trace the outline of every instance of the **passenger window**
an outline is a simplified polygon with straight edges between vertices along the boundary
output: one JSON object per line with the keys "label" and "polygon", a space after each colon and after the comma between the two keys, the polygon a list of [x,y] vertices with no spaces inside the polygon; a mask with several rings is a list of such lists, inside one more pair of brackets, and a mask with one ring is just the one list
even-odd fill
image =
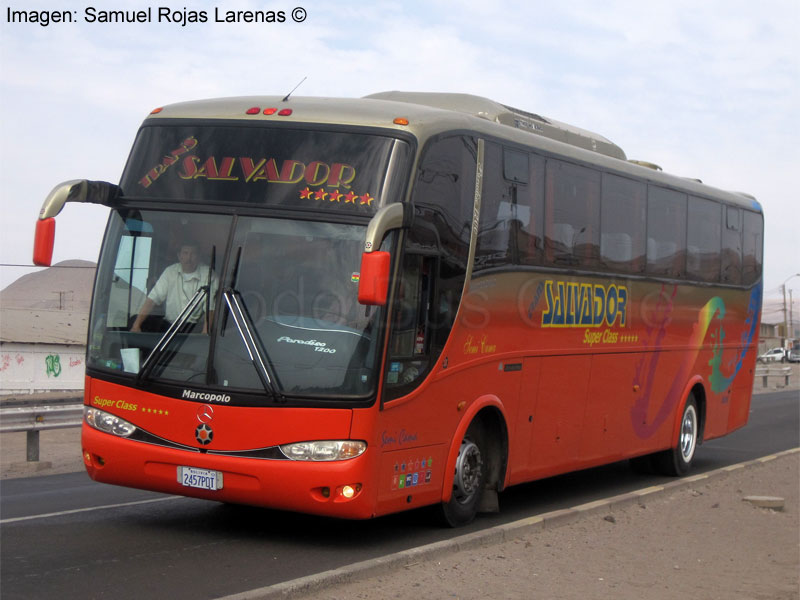
{"label": "passenger window", "polygon": [[511,223],[516,235],[515,242],[520,264],[527,265],[540,265],[543,261],[544,197],[545,183],[545,161],[542,157],[531,154],[528,161],[529,175],[529,185],[519,188],[517,196],[517,212]]}
{"label": "passenger window", "polygon": [[763,258],[763,218],[761,214],[753,213],[749,211],[744,211],[743,230],[743,274],[742,278],[745,285],[750,285],[758,281],[761,275]]}
{"label": "passenger window", "polygon": [[734,207],[728,206],[724,208],[726,217],[725,222],[722,232],[722,262],[721,281],[724,283],[735,284],[742,284],[742,244],[741,209]]}
{"label": "passenger window", "polygon": [[485,143],[484,172],[481,196],[481,209],[474,267],[475,272],[488,268],[503,266],[514,263],[514,231],[510,225],[511,217],[517,213],[517,202],[518,184],[508,180],[504,175],[503,151],[499,145],[494,143]]}
{"label": "passenger window", "polygon": [[689,204],[687,239],[687,263],[686,268],[688,277],[705,282],[718,282],[720,277],[721,223],[721,205],[710,200],[694,197],[690,197]]}
{"label": "passenger window", "polygon": [[556,160],[548,160],[546,169],[545,226],[545,249],[546,261],[557,266],[569,266],[579,268],[590,268],[597,265],[599,255],[600,209],[600,173],[584,167]]}
{"label": "passenger window", "polygon": [[613,271],[637,274],[644,272],[645,262],[646,206],[646,185],[615,175],[605,174],[603,180],[601,216],[601,256],[602,266]]}
{"label": "passenger window", "polygon": [[487,143],[486,148],[479,231],[474,270],[478,272],[483,269],[513,264],[536,264],[540,261],[541,243],[541,218],[543,178],[543,162],[540,158],[507,148],[503,149],[498,144]]}
{"label": "passenger window", "polygon": [[647,242],[647,272],[652,275],[672,277],[683,277],[685,273],[687,195],[655,186],[650,186],[648,191]]}

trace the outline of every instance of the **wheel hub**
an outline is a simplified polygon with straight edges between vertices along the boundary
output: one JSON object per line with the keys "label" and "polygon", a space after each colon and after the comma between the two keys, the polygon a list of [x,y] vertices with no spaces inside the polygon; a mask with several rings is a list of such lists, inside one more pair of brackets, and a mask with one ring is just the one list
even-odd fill
{"label": "wheel hub", "polygon": [[684,461],[688,463],[692,458],[695,450],[697,434],[697,415],[693,406],[689,406],[685,413],[681,427],[680,442],[680,450]]}
{"label": "wheel hub", "polygon": [[456,464],[456,470],[454,482],[454,494],[457,500],[462,503],[468,502],[478,490],[481,477],[482,459],[479,447],[469,440],[464,440],[460,448]]}

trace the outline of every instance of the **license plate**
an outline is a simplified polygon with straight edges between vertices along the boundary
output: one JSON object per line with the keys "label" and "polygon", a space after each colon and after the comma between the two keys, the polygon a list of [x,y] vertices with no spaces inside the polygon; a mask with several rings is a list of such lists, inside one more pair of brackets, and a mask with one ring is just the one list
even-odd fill
{"label": "license plate", "polygon": [[209,470],[183,466],[179,466],[177,470],[178,482],[182,485],[188,487],[210,490],[218,490],[223,488],[223,473],[219,471]]}

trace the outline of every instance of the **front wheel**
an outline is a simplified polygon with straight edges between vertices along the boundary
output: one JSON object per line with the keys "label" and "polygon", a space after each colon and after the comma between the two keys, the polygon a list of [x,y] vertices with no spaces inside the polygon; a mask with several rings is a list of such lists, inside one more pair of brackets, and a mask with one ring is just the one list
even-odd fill
{"label": "front wheel", "polygon": [[671,449],[654,455],[654,461],[659,471],[666,475],[675,476],[685,475],[690,469],[698,443],[700,426],[696,401],[692,393],[688,398],[683,412],[677,445]]}
{"label": "front wheel", "polygon": [[441,515],[445,523],[453,528],[469,524],[476,516],[482,492],[486,482],[488,458],[486,454],[486,448],[484,432],[480,423],[473,422],[466,433],[460,447],[455,468],[452,494],[449,501],[441,504]]}

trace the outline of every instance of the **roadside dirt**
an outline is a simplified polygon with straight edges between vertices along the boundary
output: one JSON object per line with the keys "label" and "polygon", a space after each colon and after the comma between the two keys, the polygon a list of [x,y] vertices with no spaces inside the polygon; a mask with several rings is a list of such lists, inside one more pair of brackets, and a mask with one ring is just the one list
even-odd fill
{"label": "roadside dirt", "polygon": [[[585,516],[577,521],[556,528],[528,533],[508,542],[457,553],[433,561],[405,566],[387,574],[335,586],[304,597],[310,600],[412,600],[425,599],[485,600],[575,599],[612,598],[616,600],[673,600],[677,598],[740,600],[795,600],[800,598],[800,453],[793,454],[714,478],[711,482],[651,498],[644,504]],[[742,499],[750,495],[783,497],[785,506],[781,511],[759,508]]]}

